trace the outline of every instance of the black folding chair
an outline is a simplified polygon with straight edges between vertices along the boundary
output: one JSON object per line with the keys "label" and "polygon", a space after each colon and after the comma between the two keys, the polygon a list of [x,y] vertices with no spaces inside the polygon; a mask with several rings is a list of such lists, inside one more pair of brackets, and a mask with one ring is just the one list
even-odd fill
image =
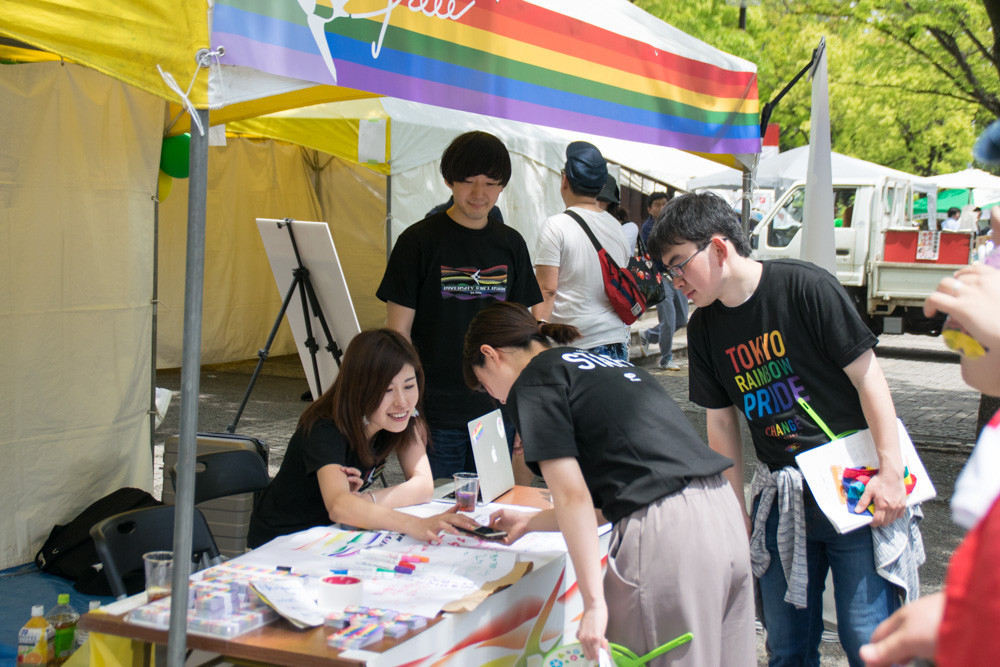
{"label": "black folding chair", "polygon": [[[258,492],[266,487],[270,480],[267,467],[260,455],[250,449],[234,449],[232,450],[203,454],[196,456],[194,503],[198,504],[209,500],[242,493]],[[176,466],[170,470],[170,477],[176,488]]]}
{"label": "black folding chair", "polygon": [[[94,525],[90,531],[110,586],[114,595],[119,598],[142,591],[144,584],[144,571],[143,554],[152,551],[173,550],[174,506],[164,505],[133,510],[112,516]],[[220,552],[210,532],[205,518],[196,507],[194,513],[192,537],[192,562],[205,566],[220,561]]]}

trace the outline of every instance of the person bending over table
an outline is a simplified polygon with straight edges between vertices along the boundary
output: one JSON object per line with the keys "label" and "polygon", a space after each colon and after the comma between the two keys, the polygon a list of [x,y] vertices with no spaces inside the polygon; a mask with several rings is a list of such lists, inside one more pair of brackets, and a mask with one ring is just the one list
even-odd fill
{"label": "person bending over table", "polygon": [[[424,375],[416,350],[401,334],[389,328],[360,332],[347,346],[338,376],[331,387],[302,413],[278,472],[263,493],[252,514],[248,534],[248,544],[252,549],[274,538],[319,525],[341,523],[367,530],[391,530],[436,544],[441,531],[459,534],[454,525],[476,528],[476,521],[457,513],[457,505],[437,515],[421,519],[392,509],[429,501],[434,487],[427,456],[427,426],[419,411]],[[394,452],[407,480],[400,484],[375,490],[371,487]]]}
{"label": "person bending over table", "polygon": [[[502,301],[483,308],[471,322],[462,356],[466,384],[484,390],[508,407],[523,442],[526,463],[547,482],[555,509],[534,513],[502,509],[491,516],[491,525],[506,531],[508,544],[530,531],[563,531],[585,605],[577,635],[587,658],[593,659],[609,639],[641,655],[690,630],[695,639],[665,655],[673,665],[737,667],[756,664],[753,593],[748,541],[737,499],[722,474],[733,462],[707,447],[656,378],[632,364],[571,347],[549,348],[549,339],[564,345],[580,336],[575,326],[539,322],[520,304]],[[602,589],[598,526],[607,520],[614,524]]]}

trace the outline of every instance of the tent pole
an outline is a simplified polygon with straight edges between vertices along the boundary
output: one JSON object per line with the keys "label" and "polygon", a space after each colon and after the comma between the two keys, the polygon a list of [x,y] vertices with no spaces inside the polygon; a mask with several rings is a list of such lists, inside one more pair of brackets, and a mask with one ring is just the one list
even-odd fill
{"label": "tent pole", "polygon": [[[190,148],[189,192],[185,284],[184,323],[181,386],[181,397],[176,489],[173,551],[176,556],[173,561],[170,624],[167,651],[167,666],[183,667],[185,661],[188,590],[191,562],[194,501],[194,475],[199,392],[207,191],[208,136],[192,130]],[[197,110],[202,127],[209,127],[209,110]]]}
{"label": "tent pole", "polygon": [[388,262],[392,247],[392,196],[391,192],[392,176],[390,174],[386,176],[386,209],[385,242],[386,262]]}
{"label": "tent pole", "polygon": [[751,199],[752,195],[751,191],[753,170],[744,170],[742,173],[742,205],[741,214],[743,231],[748,239],[752,230],[751,215]]}
{"label": "tent pole", "polygon": [[153,203],[154,207],[153,218],[152,296],[151,301],[151,358],[150,403],[150,450],[151,460],[155,467],[155,435],[157,411],[156,397],[157,369],[156,359],[157,347],[158,283],[158,238],[159,192],[158,181],[154,185],[154,192]]}

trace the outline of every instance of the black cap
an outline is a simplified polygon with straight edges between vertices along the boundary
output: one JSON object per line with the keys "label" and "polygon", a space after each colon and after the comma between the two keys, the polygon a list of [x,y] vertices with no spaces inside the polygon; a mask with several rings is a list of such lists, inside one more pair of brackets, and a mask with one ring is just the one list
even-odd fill
{"label": "black cap", "polygon": [[597,200],[611,203],[612,204],[620,204],[619,191],[615,178],[609,174],[601,191],[597,196]]}
{"label": "black cap", "polygon": [[974,146],[973,153],[976,159],[986,164],[995,164],[1000,163],[1000,120],[996,120],[988,126],[980,136]]}
{"label": "black cap", "polygon": [[595,146],[587,142],[575,141],[568,145],[566,151],[567,159],[564,170],[566,176],[575,189],[584,194],[593,195],[600,193],[608,177],[606,160]]}

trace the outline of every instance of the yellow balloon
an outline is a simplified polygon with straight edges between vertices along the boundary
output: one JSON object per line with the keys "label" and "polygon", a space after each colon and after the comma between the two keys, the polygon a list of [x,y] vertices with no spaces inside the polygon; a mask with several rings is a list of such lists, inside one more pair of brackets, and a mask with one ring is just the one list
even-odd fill
{"label": "yellow balloon", "polygon": [[161,170],[158,175],[158,184],[157,197],[160,202],[164,201],[169,195],[172,189],[174,178]]}

